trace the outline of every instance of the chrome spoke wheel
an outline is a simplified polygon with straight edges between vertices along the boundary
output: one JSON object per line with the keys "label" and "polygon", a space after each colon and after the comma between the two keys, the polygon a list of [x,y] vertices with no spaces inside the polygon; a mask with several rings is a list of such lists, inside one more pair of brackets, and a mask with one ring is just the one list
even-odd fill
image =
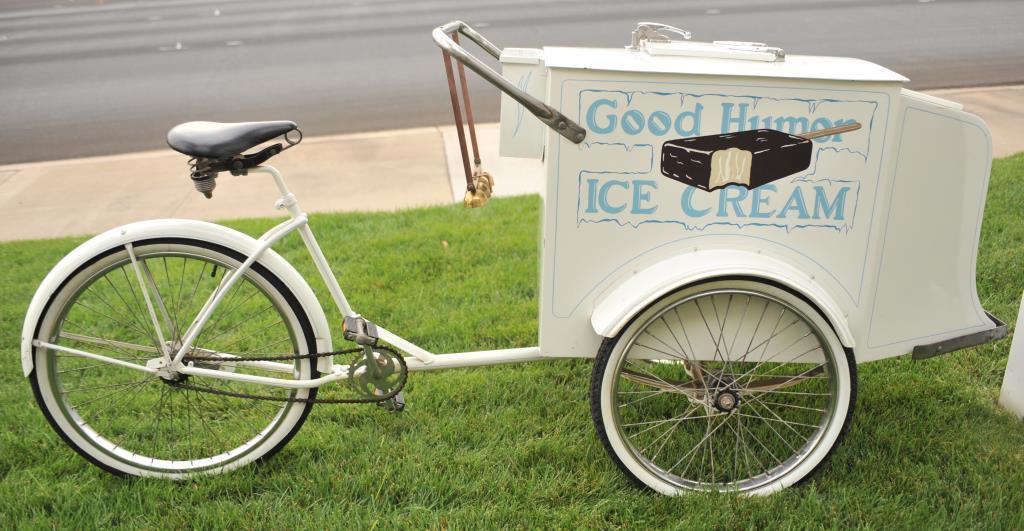
{"label": "chrome spoke wheel", "polygon": [[[37,398],[55,429],[81,454],[109,471],[122,474],[179,477],[234,468],[275,452],[301,427],[311,405],[306,403],[260,401],[195,391],[190,386],[284,398],[309,398],[313,392],[183,374],[170,370],[143,372],[132,367],[166,367],[166,360],[180,347],[190,325],[208,299],[222,287],[225,276],[233,273],[245,257],[213,244],[182,240],[147,241],[111,250],[91,260],[69,277],[54,295],[40,320],[36,337],[51,347],[37,347],[33,382]],[[308,320],[295,298],[279,280],[257,263],[228,293],[192,345],[192,356],[225,360],[185,362],[208,370],[289,379],[316,378],[315,368],[308,358],[274,364],[247,362],[246,357],[306,353],[316,348]],[[85,357],[75,351],[117,360],[118,365],[95,357]]]}
{"label": "chrome spoke wheel", "polygon": [[668,295],[645,310],[615,338],[606,341],[598,358],[592,386],[592,408],[599,430],[611,455],[627,473],[643,484],[669,494],[690,490],[768,493],[793,484],[811,473],[827,456],[843,431],[852,406],[854,367],[832,329],[816,310],[802,299],[780,288],[751,281],[724,281],[705,284]]}

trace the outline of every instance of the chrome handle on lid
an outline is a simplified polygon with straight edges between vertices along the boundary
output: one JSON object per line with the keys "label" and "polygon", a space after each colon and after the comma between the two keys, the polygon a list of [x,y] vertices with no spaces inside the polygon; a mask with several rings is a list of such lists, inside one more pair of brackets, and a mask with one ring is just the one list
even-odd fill
{"label": "chrome handle on lid", "polygon": [[[715,41],[710,43],[704,42],[689,41],[692,35],[689,31],[665,24],[653,22],[639,22],[633,31],[630,45],[626,49],[638,52],[646,52],[652,56],[677,56],[721,59],[752,60],[770,62],[776,62],[785,60],[785,52],[780,48],[769,46],[763,43],[732,41]],[[673,39],[671,33],[680,36],[685,40]]]}
{"label": "chrome handle on lid", "polygon": [[714,45],[722,46],[736,50],[742,50],[769,54],[773,55],[775,60],[780,61],[785,59],[785,52],[782,48],[770,46],[764,43],[737,41],[713,41]]}
{"label": "chrome handle on lid", "polygon": [[687,40],[691,39],[692,35],[689,31],[669,25],[655,22],[638,22],[637,26],[632,33],[631,44],[626,48],[633,50],[640,50],[642,41],[659,42],[669,42],[673,39],[663,33],[664,32],[677,34]]}

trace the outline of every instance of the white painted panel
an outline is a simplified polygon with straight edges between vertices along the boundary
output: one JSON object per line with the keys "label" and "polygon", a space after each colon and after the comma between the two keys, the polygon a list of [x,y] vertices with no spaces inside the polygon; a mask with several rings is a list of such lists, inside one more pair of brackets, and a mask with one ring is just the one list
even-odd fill
{"label": "white painted panel", "polygon": [[[587,321],[600,298],[632,275],[662,261],[694,251],[737,250],[785,263],[834,300],[840,317],[855,313],[873,290],[864,277],[865,263],[877,263],[868,254],[876,218],[876,202],[891,139],[890,110],[900,104],[898,83],[834,82],[631,73],[549,68],[549,103],[586,128],[589,136],[578,146],[548,132],[546,160],[548,182],[545,200],[541,298],[541,349],[548,356],[594,356],[600,341]],[[859,130],[815,139],[809,147],[802,167],[754,188],[731,186],[709,191],[664,173],[664,144],[687,138],[713,136],[760,129],[799,134],[853,122],[861,124]],[[747,264],[728,263],[722,271]]]}
{"label": "white painted panel", "polygon": [[991,327],[979,303],[975,286],[975,261],[988,177],[990,145],[988,135],[974,117],[946,108],[907,100],[908,106],[905,111],[891,190],[891,201],[879,266],[879,274],[868,335],[868,347],[904,352],[918,344],[926,344]]}
{"label": "white painted panel", "polygon": [[[502,157],[542,158],[546,126],[523,106],[506,94],[502,92],[500,110],[500,123],[501,121],[499,152]],[[540,100],[544,101],[547,85],[547,75],[544,66],[542,49],[527,49],[507,48],[501,53],[502,75],[520,89]]]}

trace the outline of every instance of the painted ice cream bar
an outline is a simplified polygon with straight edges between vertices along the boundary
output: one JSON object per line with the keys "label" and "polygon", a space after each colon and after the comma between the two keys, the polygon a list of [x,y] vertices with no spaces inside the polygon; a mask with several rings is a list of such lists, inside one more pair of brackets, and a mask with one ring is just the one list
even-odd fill
{"label": "painted ice cream bar", "polygon": [[759,129],[740,132],[687,138],[665,142],[662,149],[661,172],[667,177],[701,189],[709,191],[732,184],[737,184],[752,189],[807,169],[811,161],[813,139],[857,130],[862,126],[855,122],[800,135],[794,135],[771,129]]}

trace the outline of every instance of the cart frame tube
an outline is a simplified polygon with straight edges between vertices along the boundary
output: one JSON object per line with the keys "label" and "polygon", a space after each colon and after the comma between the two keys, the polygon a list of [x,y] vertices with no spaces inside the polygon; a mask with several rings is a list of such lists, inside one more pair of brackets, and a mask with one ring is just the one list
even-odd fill
{"label": "cart frame tube", "polygon": [[[225,276],[218,287],[207,300],[194,321],[190,324],[177,352],[159,352],[161,358],[177,373],[296,389],[313,388],[349,377],[349,365],[334,365],[329,373],[316,379],[300,380],[251,375],[204,368],[182,363],[191,346],[229,291],[264,254],[288,234],[298,231],[317,270],[324,281],[338,310],[346,317],[359,317],[348,301],[308,223],[308,215],[300,209],[296,198],[288,189],[280,172],[271,166],[265,165],[249,170],[256,173],[266,173],[272,176],[281,194],[275,204],[278,209],[287,209],[290,218],[267,231],[259,239],[260,245],[238,268]],[[379,337],[410,356],[405,358],[409,371],[422,371],[525,362],[544,359],[538,346],[533,347],[441,354],[434,354],[382,327],[378,327]],[[73,349],[36,340],[32,345],[117,365],[129,365],[134,369],[149,373],[159,372],[156,367],[138,365],[78,349]],[[295,368],[290,364],[284,363],[236,361],[237,364],[256,366],[266,370],[291,374]],[[147,302],[155,300],[159,308],[162,304],[158,293],[149,293],[148,283],[141,279],[139,283]],[[155,326],[160,329],[159,320],[155,310],[151,308],[150,313]],[[236,357],[228,354],[211,353],[228,359]],[[131,244],[127,244],[128,251],[132,252]]]}

